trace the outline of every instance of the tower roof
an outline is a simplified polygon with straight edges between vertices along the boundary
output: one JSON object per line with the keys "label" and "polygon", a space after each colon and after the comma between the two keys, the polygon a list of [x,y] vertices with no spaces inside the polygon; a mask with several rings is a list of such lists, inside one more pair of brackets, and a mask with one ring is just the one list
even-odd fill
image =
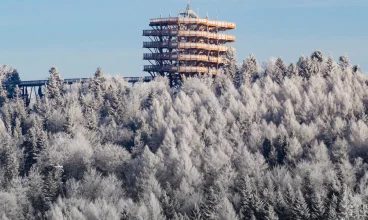
{"label": "tower roof", "polygon": [[182,17],[195,18],[199,18],[199,15],[192,10],[190,8],[190,3],[188,3],[188,4],[185,11],[180,11],[179,13],[179,17],[182,16]]}

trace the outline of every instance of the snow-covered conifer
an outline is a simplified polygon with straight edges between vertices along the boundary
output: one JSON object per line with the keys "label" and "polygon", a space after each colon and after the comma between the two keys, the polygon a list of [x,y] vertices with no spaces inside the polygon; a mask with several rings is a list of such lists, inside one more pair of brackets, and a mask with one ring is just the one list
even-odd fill
{"label": "snow-covered conifer", "polygon": [[236,75],[238,70],[236,56],[236,52],[235,48],[231,47],[228,47],[230,48],[226,51],[225,58],[227,62],[226,66],[224,68],[224,74],[225,74],[231,78],[232,78],[233,80]]}
{"label": "snow-covered conifer", "polygon": [[330,76],[332,73],[333,75],[333,73],[335,69],[335,64],[333,59],[331,55],[330,55],[327,60],[325,67],[323,71],[323,76],[326,77]]}
{"label": "snow-covered conifer", "polygon": [[339,64],[340,68],[344,71],[350,68],[351,66],[348,56],[345,54],[344,56],[340,56],[339,59]]}

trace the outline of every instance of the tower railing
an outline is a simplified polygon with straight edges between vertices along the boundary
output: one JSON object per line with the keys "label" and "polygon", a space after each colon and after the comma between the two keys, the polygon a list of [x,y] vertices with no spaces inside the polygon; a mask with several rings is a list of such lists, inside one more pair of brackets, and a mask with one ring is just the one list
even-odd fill
{"label": "tower railing", "polygon": [[236,28],[236,24],[232,22],[228,22],[222,21],[211,20],[200,18],[180,18],[176,17],[174,18],[162,18],[150,19],[150,24],[151,26],[155,26],[165,24],[175,24],[179,23],[186,24],[200,24],[208,26],[215,27],[230,29],[234,29]]}
{"label": "tower railing", "polygon": [[146,60],[172,60],[177,59],[181,61],[198,61],[215,63],[219,63],[223,64],[227,63],[226,59],[221,58],[223,57],[218,57],[205,55],[177,54],[172,54],[166,53],[162,54],[158,53],[146,53],[143,55],[143,59]]}
{"label": "tower railing", "polygon": [[144,48],[170,48],[189,49],[201,49],[213,51],[223,51],[223,52],[227,51],[229,47],[220,45],[209,44],[201,43],[185,43],[179,42],[181,43],[175,42],[144,42],[143,45]]}
{"label": "tower railing", "polygon": [[143,32],[143,36],[170,36],[189,37],[200,37],[214,39],[223,40],[231,42],[237,41],[236,40],[235,36],[231,35],[225,34],[212,33],[204,31],[185,31],[179,30],[181,31],[175,30],[144,30]]}
{"label": "tower railing", "polygon": [[144,71],[148,71],[165,72],[170,72],[189,73],[205,73],[216,74],[218,70],[205,67],[187,66],[174,66],[166,65],[162,66],[158,65],[145,65],[144,67]]}

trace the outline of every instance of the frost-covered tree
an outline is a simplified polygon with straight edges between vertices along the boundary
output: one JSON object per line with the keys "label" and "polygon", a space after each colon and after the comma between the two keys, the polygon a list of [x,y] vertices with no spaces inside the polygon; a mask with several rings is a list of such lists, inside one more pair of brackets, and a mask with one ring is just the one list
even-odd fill
{"label": "frost-covered tree", "polygon": [[230,46],[226,52],[225,57],[225,58],[227,62],[226,66],[224,68],[224,74],[228,75],[230,78],[234,78],[237,74],[238,69],[237,64],[236,56],[236,52],[235,48],[231,47]]}
{"label": "frost-covered tree", "polygon": [[331,55],[330,55],[327,60],[325,67],[323,71],[323,76],[326,77],[330,76],[332,73],[333,75],[333,73],[335,69],[335,64]]}
{"label": "frost-covered tree", "polygon": [[344,71],[351,67],[351,66],[348,56],[345,54],[344,56],[340,56],[339,59],[339,64],[340,68]]}
{"label": "frost-covered tree", "polygon": [[[297,64],[291,64],[287,67],[281,58],[265,60],[262,73],[253,55],[245,60],[242,71],[237,71],[240,81],[235,80],[223,69],[214,77],[192,77],[184,79],[181,85],[174,89],[170,88],[168,78],[158,78],[148,83],[141,82],[131,86],[120,77],[104,76],[99,68],[88,82],[74,84],[65,91],[57,70],[50,71],[50,83],[44,89],[44,96],[39,96],[29,106],[16,91],[14,97],[6,97],[0,108],[0,214],[3,219],[171,219],[179,220],[200,219],[363,219],[367,214],[368,157],[366,147],[368,143],[368,101],[367,77],[357,67],[350,64],[339,67],[330,56],[326,61],[318,50],[309,57],[301,57]],[[1,67],[0,75],[3,84],[9,70]]]}
{"label": "frost-covered tree", "polygon": [[309,57],[301,56],[298,61],[297,63],[299,75],[304,78],[309,79],[311,76],[312,72],[311,67],[312,63]]}
{"label": "frost-covered tree", "polygon": [[260,67],[259,66],[258,62],[254,54],[250,54],[243,62],[243,63],[240,69],[237,73],[235,77],[235,85],[237,85],[239,87],[244,84],[249,84],[255,78],[258,76]]}
{"label": "frost-covered tree", "polygon": [[58,99],[62,93],[63,87],[63,81],[59,72],[57,68],[55,67],[51,67],[51,68],[49,71],[50,76],[47,84],[48,98],[54,99]]}
{"label": "frost-covered tree", "polygon": [[276,60],[275,65],[275,69],[273,75],[275,81],[279,83],[281,83],[283,80],[283,78],[286,74],[287,70],[287,68],[284,61],[281,57],[278,57]]}
{"label": "frost-covered tree", "polygon": [[286,76],[290,78],[298,75],[298,69],[296,65],[297,64],[291,63],[288,67],[286,72]]}

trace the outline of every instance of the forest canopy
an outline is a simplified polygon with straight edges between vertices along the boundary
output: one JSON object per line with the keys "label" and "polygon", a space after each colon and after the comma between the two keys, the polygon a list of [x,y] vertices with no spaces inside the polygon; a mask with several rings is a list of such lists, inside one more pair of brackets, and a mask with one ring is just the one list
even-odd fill
{"label": "forest canopy", "polygon": [[148,83],[138,83],[132,86],[120,77],[105,76],[100,68],[87,83],[65,86],[60,73],[55,66],[50,69],[50,77],[42,97],[38,96],[26,107],[16,85],[11,94],[5,87],[7,79],[18,80],[5,68],[0,69],[0,172],[0,219],[143,219],[255,219],[259,220],[294,219],[306,220],[339,219],[368,219],[368,93],[367,78],[358,66],[353,66],[346,56],[341,56],[337,62],[317,51],[310,56],[301,56],[296,64],[287,65],[282,58],[267,60],[260,65],[254,55],[250,55],[239,66],[235,58],[235,50],[227,52],[228,65],[215,77],[205,76],[184,79],[180,86],[171,89],[168,78],[159,77]]}

